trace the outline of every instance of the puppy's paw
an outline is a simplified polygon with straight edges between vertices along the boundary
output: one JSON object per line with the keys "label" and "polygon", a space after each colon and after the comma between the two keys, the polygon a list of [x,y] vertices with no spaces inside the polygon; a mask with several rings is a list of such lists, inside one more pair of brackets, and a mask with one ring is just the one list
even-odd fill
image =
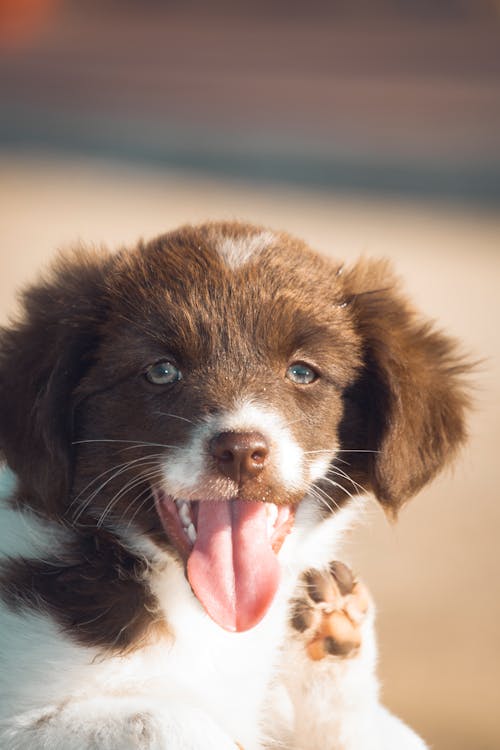
{"label": "puppy's paw", "polygon": [[292,602],[291,621],[292,628],[298,633],[311,660],[319,660],[329,656],[339,658],[355,657],[360,649],[362,638],[362,626],[371,605],[371,599],[366,587],[354,577],[351,571],[345,564],[336,561],[331,563],[327,571],[310,570],[303,574],[301,581],[302,593]]}

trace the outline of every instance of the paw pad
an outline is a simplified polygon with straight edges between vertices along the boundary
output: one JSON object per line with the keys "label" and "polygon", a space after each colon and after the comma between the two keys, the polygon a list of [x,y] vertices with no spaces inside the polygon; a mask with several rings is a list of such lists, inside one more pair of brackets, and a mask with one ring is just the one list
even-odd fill
{"label": "paw pad", "polygon": [[370,602],[369,594],[365,586],[356,579],[349,568],[343,563],[336,561],[331,563],[327,571],[309,570],[302,576],[301,583],[302,594],[293,602],[291,616],[291,626],[301,635],[307,653],[312,660],[319,660],[329,656],[344,658],[355,656],[361,646],[361,625],[366,615]]}

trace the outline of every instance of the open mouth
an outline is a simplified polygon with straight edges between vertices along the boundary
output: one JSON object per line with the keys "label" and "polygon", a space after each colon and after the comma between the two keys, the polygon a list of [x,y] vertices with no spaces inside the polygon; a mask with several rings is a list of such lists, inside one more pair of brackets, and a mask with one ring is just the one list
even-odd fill
{"label": "open mouth", "polygon": [[293,527],[294,513],[292,506],[265,502],[234,499],[230,500],[203,500],[191,501],[176,499],[162,492],[154,491],[156,508],[166,534],[187,563],[187,576],[194,593],[212,619],[227,630],[240,632],[252,628],[260,621],[271,605],[279,584],[280,572],[277,555],[286,537]]}

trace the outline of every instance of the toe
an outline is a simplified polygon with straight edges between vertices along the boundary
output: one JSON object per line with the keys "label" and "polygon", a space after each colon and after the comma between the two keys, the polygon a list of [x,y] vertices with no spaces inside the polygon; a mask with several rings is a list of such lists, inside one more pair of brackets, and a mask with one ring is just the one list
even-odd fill
{"label": "toe", "polygon": [[355,579],[353,574],[349,567],[340,561],[335,561],[330,563],[329,568],[331,574],[335,580],[341,595],[344,596],[351,593],[355,584]]}
{"label": "toe", "polygon": [[317,604],[333,604],[338,601],[340,594],[339,588],[335,578],[328,574],[317,570],[309,570],[304,574],[303,579],[305,586],[306,593],[312,601]]}
{"label": "toe", "polygon": [[318,628],[321,618],[321,613],[312,606],[311,607],[311,602],[305,599],[298,599],[293,602],[292,607],[290,621],[293,628],[298,632],[303,633],[309,630]]}

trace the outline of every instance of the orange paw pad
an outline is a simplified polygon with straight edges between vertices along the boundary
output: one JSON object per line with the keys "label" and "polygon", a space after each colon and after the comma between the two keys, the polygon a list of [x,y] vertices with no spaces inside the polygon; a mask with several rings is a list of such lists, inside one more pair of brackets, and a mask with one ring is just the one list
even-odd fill
{"label": "orange paw pad", "polygon": [[355,656],[361,645],[361,626],[370,605],[370,596],[365,586],[354,578],[353,574],[345,564],[336,561],[331,563],[327,571],[309,570],[302,576],[301,583],[302,593],[293,603],[291,617],[291,626],[302,635],[306,652],[312,660],[319,660],[329,656],[344,658]]}

